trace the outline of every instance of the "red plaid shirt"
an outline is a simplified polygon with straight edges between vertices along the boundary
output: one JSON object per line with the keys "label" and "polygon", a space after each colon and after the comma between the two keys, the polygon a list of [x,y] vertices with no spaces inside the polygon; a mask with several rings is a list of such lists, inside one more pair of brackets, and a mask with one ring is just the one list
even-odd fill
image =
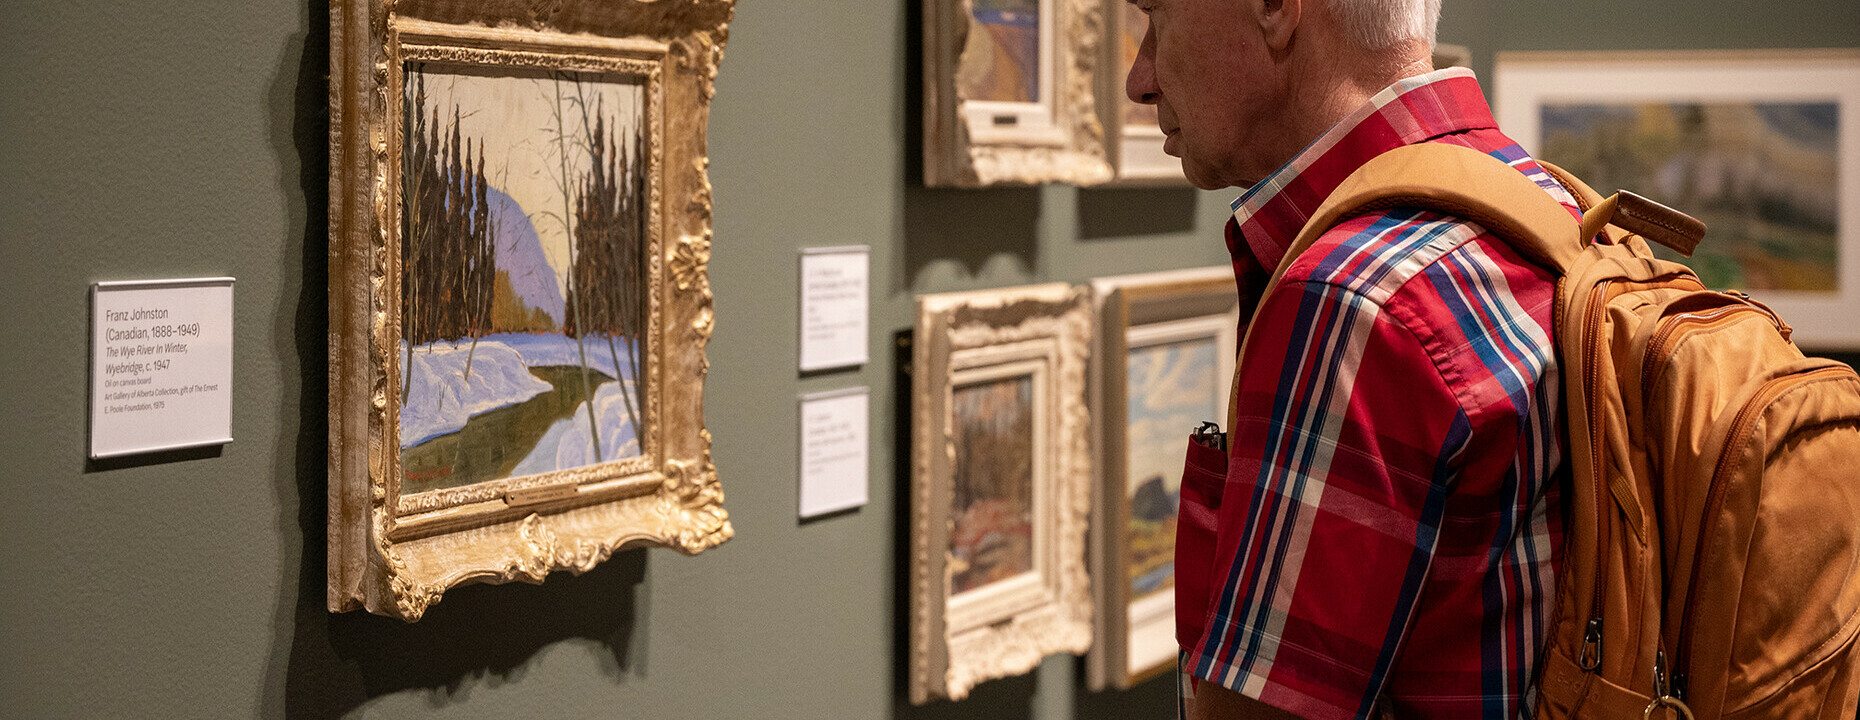
{"label": "red plaid shirt", "polygon": [[[1279,287],[1258,303],[1240,373],[1227,466],[1205,596],[1177,600],[1208,609],[1199,642],[1185,637],[1184,671],[1301,716],[1317,719],[1365,717],[1387,710],[1402,718],[1517,718],[1532,711],[1530,687],[1551,611],[1561,546],[1563,451],[1558,431],[1561,393],[1552,336],[1553,277],[1471,222],[1426,212],[1398,209],[1347,221],[1292,261]],[[1573,209],[1569,195],[1497,127],[1471,72],[1453,68],[1396,83],[1237,201],[1227,236],[1244,297],[1253,295],[1312,213],[1351,172],[1382,152],[1415,142],[1467,145],[1507,161]]]}

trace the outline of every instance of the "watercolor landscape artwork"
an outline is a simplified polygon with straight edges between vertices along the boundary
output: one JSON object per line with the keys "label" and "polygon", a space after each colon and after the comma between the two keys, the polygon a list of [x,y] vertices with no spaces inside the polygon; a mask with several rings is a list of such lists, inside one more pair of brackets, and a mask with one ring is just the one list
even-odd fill
{"label": "watercolor landscape artwork", "polygon": [[1689,260],[1658,246],[1655,253],[1693,266],[1708,287],[1834,294],[1840,292],[1839,177],[1840,106],[1833,102],[1645,102],[1544,104],[1540,111],[1543,154],[1606,194],[1616,188],[1629,189],[1701,219],[1709,229],[1706,239]]}
{"label": "watercolor landscape artwork", "polygon": [[557,70],[481,71],[468,67],[408,62],[403,105],[400,397],[399,432],[403,495],[640,457],[650,421],[641,391],[649,335],[645,265],[649,213],[643,84],[628,76]]}
{"label": "watercolor landscape artwork", "polygon": [[1150,596],[1169,592],[1174,586],[1174,548],[1180,492],[1182,443],[1187,431],[1206,419],[1221,416],[1216,400],[1223,386],[1214,338],[1132,347],[1127,360],[1126,484],[1128,508],[1127,581],[1130,585],[1128,598],[1132,604]]}
{"label": "watercolor landscape artwork", "polygon": [[1040,0],[973,0],[972,11],[973,22],[958,81],[966,99],[983,101],[1035,103],[1041,99],[1040,46]]}
{"label": "watercolor landscape artwork", "polygon": [[968,591],[1033,570],[1034,442],[1033,380],[1028,376],[960,386],[953,391],[952,404],[956,460],[953,478],[949,559],[952,595]]}

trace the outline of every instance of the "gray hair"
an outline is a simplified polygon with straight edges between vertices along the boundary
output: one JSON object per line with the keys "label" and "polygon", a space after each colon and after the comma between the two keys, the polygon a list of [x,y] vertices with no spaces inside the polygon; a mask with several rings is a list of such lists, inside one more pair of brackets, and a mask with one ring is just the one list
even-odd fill
{"label": "gray hair", "polygon": [[1434,44],[1436,28],[1440,14],[1440,0],[1328,0],[1328,7],[1349,38],[1364,49],[1374,51],[1384,50],[1401,43],[1418,39],[1424,39],[1430,47]]}

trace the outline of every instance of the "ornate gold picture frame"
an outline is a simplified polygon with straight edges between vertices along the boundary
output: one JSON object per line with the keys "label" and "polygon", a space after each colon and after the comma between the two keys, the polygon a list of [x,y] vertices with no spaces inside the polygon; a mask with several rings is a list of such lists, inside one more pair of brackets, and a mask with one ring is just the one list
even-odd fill
{"label": "ornate gold picture frame", "polygon": [[415,622],[449,587],[472,582],[540,582],[552,571],[584,572],[626,546],[658,546],[696,554],[732,537],[702,415],[702,390],[713,311],[708,277],[711,213],[705,136],[710,98],[734,6],[730,0],[530,4],[452,0],[340,0],[332,5],[331,131],[329,609],[368,611]]}
{"label": "ornate gold picture frame", "polygon": [[1128,688],[1175,667],[1174,544],[1185,444],[1190,433],[1203,421],[1223,422],[1237,345],[1239,309],[1232,269],[1214,267],[1093,279],[1092,284],[1099,325],[1095,336],[1090,385],[1094,422],[1094,506],[1091,547],[1096,642],[1087,658],[1087,679],[1090,689]]}
{"label": "ornate gold picture frame", "polygon": [[1085,543],[1090,497],[1089,417],[1084,386],[1092,322],[1087,292],[1062,283],[1029,287],[920,297],[913,341],[912,492],[909,696],[916,705],[936,698],[963,699],[978,682],[1026,673],[1052,652],[1085,653],[1092,639]]}
{"label": "ornate gold picture frame", "polygon": [[1111,180],[1112,172],[1094,99],[1104,33],[1103,0],[923,0],[924,181],[927,186],[970,187],[1058,182],[1089,185]]}

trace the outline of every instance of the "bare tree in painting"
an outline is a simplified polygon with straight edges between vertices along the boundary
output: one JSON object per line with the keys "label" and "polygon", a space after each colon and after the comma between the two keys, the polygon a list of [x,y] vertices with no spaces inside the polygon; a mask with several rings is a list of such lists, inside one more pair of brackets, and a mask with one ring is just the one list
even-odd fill
{"label": "bare tree in painting", "polygon": [[[586,137],[586,113],[583,89],[576,73],[556,72],[551,75],[554,101],[551,105],[554,123],[553,134],[560,170],[556,180],[563,204],[559,219],[569,237],[569,250],[571,270],[567,275],[565,313],[570,318],[587,316],[586,288],[578,281],[573,268],[579,265],[578,257],[583,251],[576,229],[571,223],[576,195],[569,168],[571,142],[585,149],[590,144]],[[589,399],[588,421],[592,448],[597,463],[603,460],[598,424],[594,410],[594,383],[589,376],[585,333],[577,330],[572,320],[564,323],[564,332],[575,338],[584,397]],[[571,103],[582,110],[584,128],[582,137],[570,136],[564,110],[564,103]],[[564,96],[564,83],[572,84],[574,96]]]}
{"label": "bare tree in painting", "polygon": [[[611,132],[601,105],[597,104],[587,136],[591,171],[581,177],[575,220],[577,253],[573,273],[582,301],[569,310],[564,332],[577,336],[597,333],[604,336],[615,371],[624,367],[632,382],[620,381],[618,389],[636,434],[642,427],[637,385],[644,310],[640,288],[644,224],[644,184],[642,155],[643,137],[636,127],[630,148],[616,142],[619,131]],[[626,363],[623,367],[615,337],[626,338]],[[590,126],[584,102],[584,127]]]}

